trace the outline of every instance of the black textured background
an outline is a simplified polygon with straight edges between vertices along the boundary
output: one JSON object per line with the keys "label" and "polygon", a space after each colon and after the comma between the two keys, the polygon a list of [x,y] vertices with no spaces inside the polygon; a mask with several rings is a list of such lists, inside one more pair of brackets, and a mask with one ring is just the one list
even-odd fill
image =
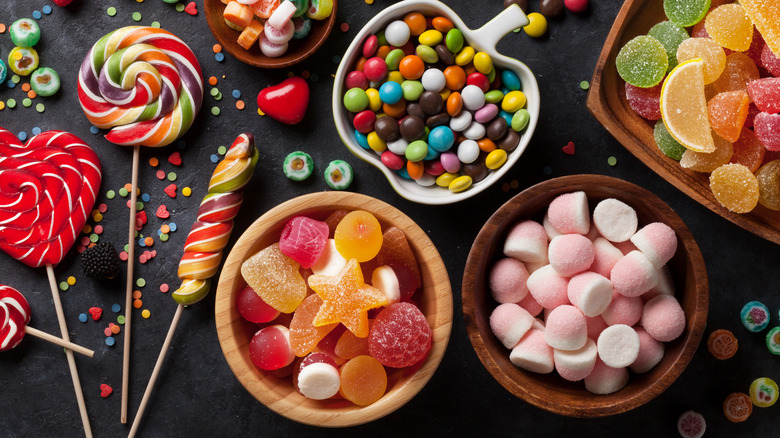
{"label": "black textured background", "polygon": [[[751,334],[740,325],[739,310],[748,300],[761,299],[772,310],[774,327],[780,307],[778,247],[739,228],[692,201],[629,154],[588,113],[580,81],[589,80],[603,42],[621,3],[615,0],[592,1],[589,12],[551,21],[547,35],[540,39],[510,33],[498,44],[501,52],[525,62],[536,74],[543,100],[539,124],[528,150],[502,182],[519,181],[519,187],[505,192],[499,184],[475,198],[450,206],[426,206],[412,203],[395,194],[378,171],[349,154],[337,136],[330,109],[334,55],[341,55],[367,19],[393,2],[380,0],[369,6],[361,0],[341,1],[336,24],[349,23],[348,33],[336,28],[316,56],[290,69],[269,72],[242,64],[228,54],[222,64],[214,61],[213,39],[198,1],[199,15],[192,17],[159,0],[77,0],[65,10],[46,0],[0,1],[0,22],[8,25],[48,3],[55,11],[39,20],[44,36],[37,47],[44,65],[56,68],[64,82],[56,97],[34,99],[47,105],[44,114],[21,106],[22,90],[0,85],[0,100],[17,99],[17,109],[0,111],[0,125],[16,133],[37,128],[69,130],[91,144],[103,161],[104,179],[98,203],[107,202],[102,238],[121,248],[126,242],[127,213],[123,199],[106,200],[105,193],[129,183],[132,149],[115,146],[92,133],[77,101],[76,78],[79,65],[91,45],[107,32],[126,25],[160,23],[190,45],[200,61],[205,78],[217,75],[223,98],[219,103],[208,95],[194,127],[186,134],[182,168],[174,168],[165,159],[178,148],[142,149],[139,186],[152,197],[146,208],[151,220],[143,231],[151,235],[161,223],[153,213],[164,202],[180,228],[168,242],[156,242],[157,257],[144,265],[136,264],[136,275],[147,280],[142,299],[152,318],[142,320],[140,310],[133,311],[132,361],[130,413],[135,414],[175,308],[172,298],[159,292],[161,282],[178,287],[175,272],[185,238],[214,166],[209,157],[244,131],[254,133],[262,155],[231,240],[269,208],[294,196],[328,189],[320,175],[329,160],[346,159],[357,173],[351,190],[377,197],[398,207],[421,225],[437,246],[446,263],[452,281],[455,308],[452,338],[440,367],[423,391],[400,410],[367,425],[337,430],[301,425],[274,414],[250,396],[233,376],[221,352],[214,327],[213,294],[184,313],[140,430],[142,436],[424,436],[508,435],[525,436],[616,436],[628,433],[649,437],[676,436],[676,417],[689,408],[705,415],[709,436],[772,436],[780,425],[780,406],[757,408],[745,424],[730,424],[721,413],[721,402],[731,391],[747,392],[751,380],[764,375],[780,381],[780,362],[764,347],[764,334]],[[628,413],[601,419],[583,420],[561,417],[535,408],[509,394],[485,371],[468,341],[461,312],[460,288],[463,268],[471,244],[482,224],[496,208],[522,189],[547,178],[576,173],[596,173],[620,177],[647,188],[669,203],[689,226],[707,262],[711,289],[707,335],[716,328],[731,329],[741,345],[734,359],[716,361],[702,345],[681,378],[657,399]],[[122,354],[122,334],[114,347],[105,346],[103,330],[115,318],[110,305],[124,302],[124,279],[101,284],[82,275],[75,250],[55,269],[59,282],[74,274],[79,282],[62,296],[71,339],[96,351],[94,359],[76,357],[93,432],[97,436],[124,436],[130,427],[119,422]],[[83,431],[66,362],[59,348],[28,336],[14,351],[0,353],[0,436],[79,436]],[[259,91],[305,69],[317,74],[307,115],[299,127],[290,127],[257,115],[255,97]],[[58,328],[44,269],[32,269],[0,253],[0,282],[21,289],[33,306],[33,326],[56,335]],[[446,1],[474,29],[502,11],[501,0]],[[280,166],[287,153],[301,149],[313,155],[317,175],[300,184],[284,178]],[[178,172],[177,186],[193,188],[193,196],[171,199],[162,192],[168,181],[159,181],[147,160],[158,156],[163,170]],[[105,309],[101,321],[80,323],[76,316],[94,305]],[[0,54],[5,60],[13,45],[7,32],[0,35]],[[239,88],[248,107],[238,112],[230,93]],[[577,145],[575,156],[564,155],[560,149],[571,140]],[[115,388],[111,397],[101,399],[99,385],[105,383]],[[139,24],[130,19],[135,10],[144,15]],[[118,9],[115,18],[105,14],[109,5]],[[221,107],[221,116],[211,116],[211,106]],[[609,156],[617,157],[617,166],[607,165]]]}

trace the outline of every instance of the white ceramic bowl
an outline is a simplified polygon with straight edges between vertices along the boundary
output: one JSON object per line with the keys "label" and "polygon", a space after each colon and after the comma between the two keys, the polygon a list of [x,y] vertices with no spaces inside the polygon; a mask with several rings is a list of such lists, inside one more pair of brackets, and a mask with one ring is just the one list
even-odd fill
{"label": "white ceramic bowl", "polygon": [[[455,203],[476,195],[500,179],[518,160],[530,141],[538,120],[540,104],[540,97],[537,82],[531,70],[523,63],[498,53],[495,46],[502,37],[511,31],[528,23],[527,17],[518,6],[512,5],[480,28],[475,30],[469,29],[456,13],[439,1],[431,0],[405,0],[389,7],[378,14],[363,27],[347,50],[336,73],[332,99],[333,114],[338,132],[342,140],[350,151],[359,158],[373,165],[384,173],[394,190],[406,199],[419,203],[436,205]],[[482,51],[490,55],[494,64],[500,68],[509,69],[516,73],[522,82],[522,90],[527,98],[526,108],[531,115],[529,124],[521,134],[520,142],[516,149],[508,154],[507,162],[497,170],[489,172],[487,177],[463,192],[455,193],[446,188],[436,186],[424,187],[411,180],[404,179],[381,163],[379,155],[373,151],[364,149],[357,143],[350,114],[344,107],[342,101],[345,91],[344,86],[345,78],[362,54],[362,46],[367,37],[383,29],[391,22],[402,18],[405,14],[416,11],[429,16],[443,16],[451,20],[462,32],[467,42],[478,51]]]}

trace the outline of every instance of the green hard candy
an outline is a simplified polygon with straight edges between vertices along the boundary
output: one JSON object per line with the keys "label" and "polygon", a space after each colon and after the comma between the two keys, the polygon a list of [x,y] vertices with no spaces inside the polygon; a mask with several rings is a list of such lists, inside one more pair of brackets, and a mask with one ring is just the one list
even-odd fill
{"label": "green hard candy", "polygon": [[642,35],[634,38],[628,42],[620,49],[615,62],[619,75],[627,82],[635,86],[645,88],[653,87],[661,82],[666,73],[669,62],[666,50],[658,40],[650,36]]}

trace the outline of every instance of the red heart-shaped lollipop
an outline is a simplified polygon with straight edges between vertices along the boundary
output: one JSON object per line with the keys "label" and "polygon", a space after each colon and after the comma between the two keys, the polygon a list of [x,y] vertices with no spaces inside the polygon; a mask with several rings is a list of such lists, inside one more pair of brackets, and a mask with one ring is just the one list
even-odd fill
{"label": "red heart-shaped lollipop", "polygon": [[264,89],[258,94],[257,101],[259,109],[267,115],[283,123],[292,125],[300,122],[303,118],[306,112],[309,101],[309,87],[306,81],[300,77],[295,76],[285,80],[277,85],[268,87]]}
{"label": "red heart-shaped lollipop", "polygon": [[75,241],[93,207],[101,181],[101,167],[98,157],[90,147],[75,135],[61,131],[48,131],[35,136],[23,145],[16,136],[0,127],[0,249],[29,266],[37,267],[59,263]]}

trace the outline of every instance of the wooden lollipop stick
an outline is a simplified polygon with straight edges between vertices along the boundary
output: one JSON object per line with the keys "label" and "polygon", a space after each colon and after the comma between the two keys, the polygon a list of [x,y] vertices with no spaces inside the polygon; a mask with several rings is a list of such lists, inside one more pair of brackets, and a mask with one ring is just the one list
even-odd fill
{"label": "wooden lollipop stick", "polygon": [[39,330],[32,327],[26,326],[25,329],[25,333],[39,338],[55,344],[91,358],[94,356],[94,351],[73,343]]}
{"label": "wooden lollipop stick", "polygon": [[[92,438],[92,433],[87,412],[82,389],[76,366],[73,350],[67,349],[65,351],[76,395],[85,435],[88,438]],[[47,274],[54,303],[63,340],[69,342],[69,335],[59,293],[52,265],[46,265]]]}
{"label": "wooden lollipop stick", "polygon": [[129,225],[128,240],[128,248],[125,313],[122,384],[121,409],[121,424],[127,423],[129,383],[129,373],[130,351],[132,302],[134,261],[136,216],[137,190],[140,146],[135,145],[133,153]]}
{"label": "wooden lollipop stick", "polygon": [[150,397],[160,371],[167,352],[179,321],[183,307],[182,305],[178,305],[162,347],[144,394],[140,405],[133,422],[128,438],[133,438],[137,431]]}

